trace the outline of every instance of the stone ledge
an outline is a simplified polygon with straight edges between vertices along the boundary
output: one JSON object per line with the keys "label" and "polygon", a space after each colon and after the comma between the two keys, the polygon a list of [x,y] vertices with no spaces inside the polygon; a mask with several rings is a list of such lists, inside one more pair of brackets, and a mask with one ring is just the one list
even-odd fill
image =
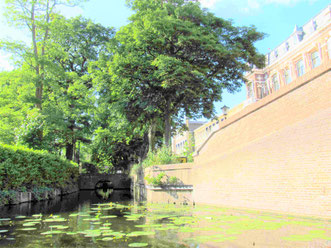
{"label": "stone ledge", "polygon": [[152,190],[155,191],[193,191],[193,185],[168,185],[158,186],[146,185],[146,189]]}
{"label": "stone ledge", "polygon": [[4,204],[0,203],[0,207],[6,205],[14,205],[22,203],[29,202],[40,201],[53,199],[58,196],[63,195],[74,193],[79,191],[78,185],[71,185],[61,189],[51,189],[53,190],[43,192],[39,194],[35,194],[35,193],[31,191],[27,192],[14,192],[13,195],[9,196],[6,198],[8,203]]}

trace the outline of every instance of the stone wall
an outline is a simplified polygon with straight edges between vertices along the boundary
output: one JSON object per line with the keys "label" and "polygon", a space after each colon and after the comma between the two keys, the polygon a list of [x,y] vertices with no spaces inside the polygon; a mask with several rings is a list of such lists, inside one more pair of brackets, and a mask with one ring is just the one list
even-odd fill
{"label": "stone wall", "polygon": [[[193,163],[184,163],[180,164],[160,165],[152,167],[146,169],[134,179],[134,190],[135,198],[143,201],[147,200],[149,202],[161,202],[175,204],[193,204],[192,196],[193,186],[192,169]],[[165,184],[160,186],[156,186],[148,185],[145,179],[146,176],[150,177],[154,177],[161,173],[165,171],[166,175],[162,180]],[[178,181],[174,184],[170,184],[167,182],[170,177],[176,177]]]}
{"label": "stone wall", "polygon": [[213,135],[199,151],[198,156],[195,157],[195,168],[193,172],[194,190],[193,198],[196,203],[221,205],[233,207],[240,207],[304,215],[309,215],[326,217],[331,215],[331,80],[330,63],[320,67],[296,81],[273,94],[250,106],[233,119],[227,119],[228,123]]}
{"label": "stone wall", "polygon": [[[168,176],[175,176],[181,179],[186,185],[193,185],[193,192],[186,198],[198,204],[206,204],[238,208],[254,209],[288,214],[312,216],[326,218],[331,217],[331,67],[330,61],[318,67],[272,94],[255,103],[250,105],[240,112],[220,124],[220,129],[212,134],[204,144],[197,152],[194,164],[186,165],[170,165],[154,167],[147,172],[154,175],[164,170]],[[169,202],[174,199],[168,192],[151,188],[145,185],[147,200]]]}
{"label": "stone wall", "polygon": [[100,181],[109,181],[111,182],[114,189],[130,189],[131,184],[131,180],[128,175],[124,174],[81,174],[79,178],[79,189],[82,190],[93,190],[95,189],[95,185]]}

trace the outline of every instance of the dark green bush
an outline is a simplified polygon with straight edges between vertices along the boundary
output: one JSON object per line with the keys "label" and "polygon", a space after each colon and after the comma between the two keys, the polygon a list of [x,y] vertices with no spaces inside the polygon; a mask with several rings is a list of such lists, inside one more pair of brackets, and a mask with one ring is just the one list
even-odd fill
{"label": "dark green bush", "polygon": [[19,190],[22,188],[47,187],[63,187],[72,182],[77,180],[79,172],[78,165],[74,163],[52,154],[50,154],[46,151],[34,150],[20,146],[12,146],[0,144],[0,190],[6,190],[10,189]]}

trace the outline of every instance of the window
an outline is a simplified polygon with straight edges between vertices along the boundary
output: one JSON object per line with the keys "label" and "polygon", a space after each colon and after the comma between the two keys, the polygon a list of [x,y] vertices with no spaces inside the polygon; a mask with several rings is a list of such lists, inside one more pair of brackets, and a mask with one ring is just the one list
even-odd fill
{"label": "window", "polygon": [[316,21],[313,21],[312,24],[313,31],[316,31],[317,27],[317,25]]}
{"label": "window", "polygon": [[311,56],[312,68],[314,68],[320,65],[321,61],[320,58],[319,53],[320,52],[316,51],[312,53]]}
{"label": "window", "polygon": [[331,38],[329,38],[327,42],[328,51],[329,59],[331,59]]}
{"label": "window", "polygon": [[288,68],[286,69],[285,69],[284,73],[285,83],[288,84],[292,81],[291,76],[291,72],[289,68]]}
{"label": "window", "polygon": [[302,59],[300,60],[296,63],[297,75],[299,77],[301,76],[305,73],[304,68],[304,64]]}
{"label": "window", "polygon": [[254,90],[253,92],[254,87],[253,82],[249,82],[247,86],[248,88],[248,98],[254,98]]}
{"label": "window", "polygon": [[278,81],[278,77],[277,74],[274,74],[272,77],[272,79],[273,87],[275,91],[279,90],[280,86]]}

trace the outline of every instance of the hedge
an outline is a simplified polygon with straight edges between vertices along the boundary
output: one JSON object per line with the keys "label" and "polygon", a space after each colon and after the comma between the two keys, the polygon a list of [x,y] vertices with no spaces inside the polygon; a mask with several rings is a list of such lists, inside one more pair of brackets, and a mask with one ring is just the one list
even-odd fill
{"label": "hedge", "polygon": [[77,181],[79,173],[78,165],[70,161],[64,159],[60,157],[41,150],[34,150],[20,146],[13,146],[2,144],[0,142],[0,190],[20,190],[20,188],[24,188],[31,189],[37,187],[55,187],[60,188],[64,187],[70,183]]}

